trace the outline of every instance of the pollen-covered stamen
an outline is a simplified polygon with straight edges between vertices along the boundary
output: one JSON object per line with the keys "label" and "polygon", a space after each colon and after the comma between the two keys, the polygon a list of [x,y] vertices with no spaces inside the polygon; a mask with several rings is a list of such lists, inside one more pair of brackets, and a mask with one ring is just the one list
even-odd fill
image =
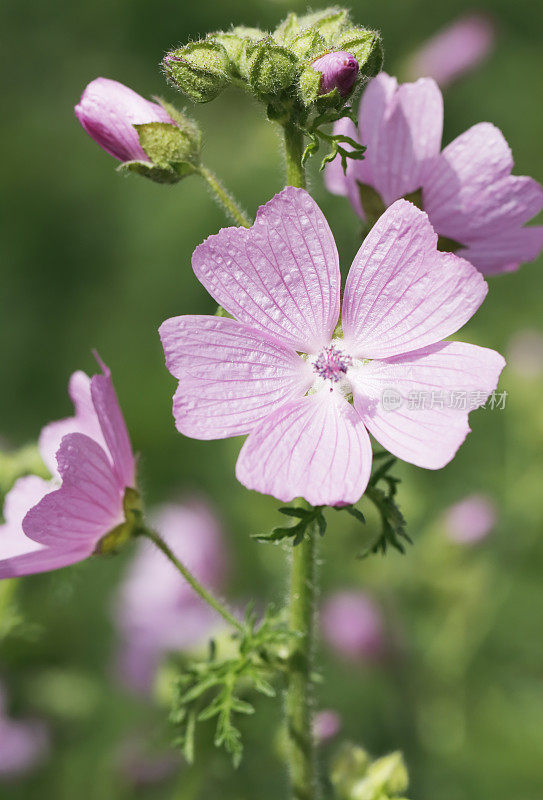
{"label": "pollen-covered stamen", "polygon": [[341,379],[353,362],[351,357],[343,352],[333,345],[329,345],[323,349],[313,363],[313,370],[322,378],[337,382]]}

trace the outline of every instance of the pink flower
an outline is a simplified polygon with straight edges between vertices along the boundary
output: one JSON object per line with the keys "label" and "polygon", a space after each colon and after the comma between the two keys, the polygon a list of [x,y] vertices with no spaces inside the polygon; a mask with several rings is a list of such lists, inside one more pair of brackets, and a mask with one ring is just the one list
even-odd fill
{"label": "pink flower", "polygon": [[[194,438],[213,439],[249,434],[237,461],[236,474],[243,485],[287,502],[299,496],[316,506],[355,503],[365,490],[371,470],[372,452],[368,431],[397,457],[434,470],[447,464],[468,433],[467,411],[448,404],[433,408],[411,407],[407,400],[411,393],[478,391],[478,406],[494,388],[505,361],[496,352],[471,345],[440,340],[456,331],[475,313],[488,289],[481,275],[465,260],[436,250],[437,238],[425,214],[407,201],[396,202],[378,221],[356,255],[345,287],[342,316],[343,339],[337,331],[341,285],[338,255],[333,237],[322,211],[304,190],[288,187],[260,209],[252,229],[224,228],[196,248],[192,262],[197,278],[234,319],[212,316],[181,316],[167,320],[159,329],[169,371],[180,381],[172,407],[178,431]],[[403,397],[399,408],[383,407],[380,397],[391,387]]]}
{"label": "pink flower", "polygon": [[508,347],[508,362],[512,370],[518,375],[526,379],[530,379],[537,378],[543,374],[543,336],[540,331],[533,329],[525,329],[516,332],[509,342]]}
{"label": "pink flower", "polygon": [[[199,598],[160,551],[148,541],[141,541],[121,588],[115,607],[115,617],[123,639],[119,662],[120,671],[125,682],[138,691],[149,691],[156,669],[165,653],[193,648],[204,642],[217,627],[217,614]],[[219,589],[224,581],[227,560],[219,524],[209,508],[202,501],[186,504],[165,505],[152,519],[152,523],[175,553],[207,588]]]}
{"label": "pink flower", "polygon": [[43,429],[39,443],[41,455],[53,477],[49,482],[33,476],[21,478],[7,495],[4,508],[5,524],[0,527],[0,579],[53,570],[85,559],[98,549],[102,538],[125,523],[124,497],[126,489],[135,486],[135,462],[126,428],[113,386],[108,368],[102,364],[103,373],[90,378],[82,372],[75,372],[70,379],[69,392],[75,406],[75,416],[50,424]]}
{"label": "pink flower", "polygon": [[360,184],[370,186],[379,195],[384,207],[407,195],[422,189],[422,205],[438,235],[453,241],[443,243],[443,249],[459,246],[458,253],[484,273],[492,274],[517,269],[521,262],[535,259],[543,246],[543,226],[524,227],[526,223],[543,208],[543,187],[533,179],[511,175],[513,161],[510,149],[501,132],[489,122],[478,123],[459,136],[440,153],[443,122],[443,102],[441,93],[434,80],[427,78],[398,86],[397,80],[383,72],[369,83],[361,101],[358,130],[349,119],[336,123],[335,132],[348,135],[368,147],[363,161],[349,160],[346,176],[338,159],[327,166],[326,183],[331,192],[348,196],[356,212],[364,219],[367,214],[360,196]]}
{"label": "pink flower", "polygon": [[424,43],[420,49],[412,55],[409,61],[409,74],[414,79],[427,76],[434,78],[438,84],[445,87],[465,73],[473,69],[485,59],[493,47],[495,39],[495,26],[490,17],[479,13],[469,13],[450,24]]}
{"label": "pink flower", "polygon": [[337,712],[329,709],[325,709],[316,714],[313,721],[313,734],[315,739],[320,743],[331,739],[337,736],[341,729],[341,719]]}
{"label": "pink flower", "polygon": [[497,520],[497,511],[495,505],[490,498],[480,494],[473,494],[452,506],[446,511],[444,521],[448,537],[458,543],[473,543],[481,540],[493,529]]}
{"label": "pink flower", "polygon": [[316,59],[311,65],[316,71],[321,73],[320,94],[326,94],[337,88],[340,95],[344,97],[350,93],[355,83],[359,70],[359,65],[357,59],[352,55],[345,51],[337,51],[328,53]]}
{"label": "pink flower", "polygon": [[48,733],[43,723],[33,720],[14,720],[7,715],[3,700],[3,693],[0,686],[0,780],[10,779],[33,769],[44,757],[48,747]]}
{"label": "pink flower", "polygon": [[358,591],[343,591],[335,594],[328,598],[323,607],[321,620],[323,636],[326,642],[340,655],[348,660],[371,659],[382,654],[384,645],[383,624],[380,611],[368,596]]}
{"label": "pink flower", "polygon": [[113,80],[100,77],[88,84],[83,93],[80,102],[75,108],[75,113],[84,130],[108,153],[123,162],[135,160],[150,162],[149,158],[141,146],[135,125],[153,122],[162,122],[176,124],[164,108],[158,104],[147,100],[123,84]]}

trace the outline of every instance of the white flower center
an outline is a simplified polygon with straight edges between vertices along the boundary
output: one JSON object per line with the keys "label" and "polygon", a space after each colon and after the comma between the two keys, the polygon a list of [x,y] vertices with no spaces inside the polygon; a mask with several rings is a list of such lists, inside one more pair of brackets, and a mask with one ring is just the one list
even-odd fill
{"label": "white flower center", "polygon": [[363,362],[354,358],[342,348],[342,339],[336,338],[328,345],[324,347],[318,354],[306,356],[315,374],[315,379],[308,393],[313,394],[326,388],[329,392],[337,391],[350,401],[352,397],[352,388],[348,373],[351,368],[360,366]]}

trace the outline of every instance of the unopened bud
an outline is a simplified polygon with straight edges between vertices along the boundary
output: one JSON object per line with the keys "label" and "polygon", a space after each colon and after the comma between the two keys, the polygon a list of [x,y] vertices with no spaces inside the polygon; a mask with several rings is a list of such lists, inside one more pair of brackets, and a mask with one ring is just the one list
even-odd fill
{"label": "unopened bud", "polygon": [[229,59],[225,47],[219,42],[211,39],[193,42],[167,54],[163,60],[163,68],[168,80],[191,99],[196,102],[207,102],[213,99],[225,88],[229,81]]}
{"label": "unopened bud", "polygon": [[276,44],[273,38],[269,37],[261,42],[246,46],[246,53],[245,76],[253,90],[258,95],[265,98],[276,94],[290,85],[294,82],[298,67],[297,57],[287,49]]}
{"label": "unopened bud", "polygon": [[336,88],[341,96],[345,97],[349,95],[355,83],[359,70],[358,60],[352,55],[345,51],[338,51],[325,54],[313,62],[312,67],[321,74],[320,85],[320,94],[327,94]]}
{"label": "unopened bud", "polygon": [[381,38],[378,32],[362,28],[349,28],[341,33],[336,42],[337,48],[346,51],[354,56],[358,62],[360,75],[367,79],[374,77],[381,71],[384,57]]}

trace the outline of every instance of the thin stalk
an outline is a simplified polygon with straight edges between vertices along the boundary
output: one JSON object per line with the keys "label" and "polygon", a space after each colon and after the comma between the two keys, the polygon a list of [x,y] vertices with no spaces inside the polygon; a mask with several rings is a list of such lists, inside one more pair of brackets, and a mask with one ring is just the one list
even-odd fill
{"label": "thin stalk", "polygon": [[250,219],[241,208],[233,196],[226,189],[214,174],[206,166],[202,165],[198,168],[198,173],[205,179],[213,194],[215,199],[229,217],[238,225],[249,228],[252,223]]}
{"label": "thin stalk", "polygon": [[152,541],[165,555],[181,574],[197,594],[210,606],[230,625],[239,630],[243,630],[243,626],[231,613],[227,608],[223,605],[203,586],[199,582],[185,565],[178,559],[165,541],[158,533],[146,527],[143,527],[138,530],[138,534],[144,536]]}
{"label": "thin stalk", "polygon": [[289,628],[294,635],[294,644],[289,663],[288,681],[285,706],[288,739],[287,756],[291,782],[291,795],[294,800],[316,800],[318,793],[312,719],[312,672],[314,624],[315,578],[315,552],[317,535],[313,523],[308,529],[303,541],[292,549],[290,583],[289,616]]}
{"label": "thin stalk", "polygon": [[303,132],[291,123],[284,124],[284,138],[286,169],[286,184],[296,187],[306,188],[305,169],[302,163],[302,158],[304,147]]}

